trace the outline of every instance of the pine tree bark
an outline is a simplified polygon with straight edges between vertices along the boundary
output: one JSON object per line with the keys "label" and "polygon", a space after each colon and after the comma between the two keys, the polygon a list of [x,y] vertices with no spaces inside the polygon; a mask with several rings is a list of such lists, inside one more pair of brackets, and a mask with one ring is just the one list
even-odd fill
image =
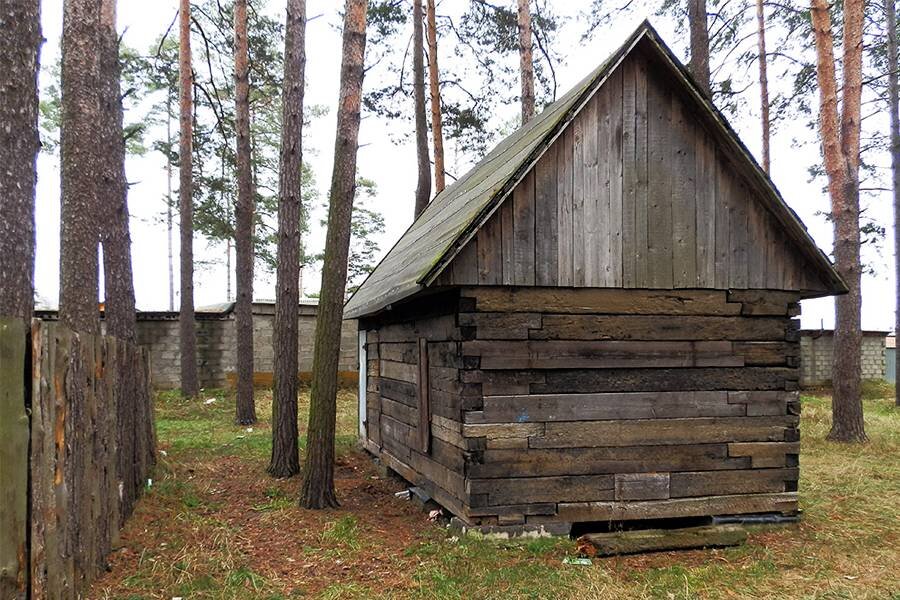
{"label": "pine tree bark", "polygon": [[[895,326],[895,337],[900,330],[900,85],[898,85],[898,57],[897,22],[895,0],[885,0],[885,9],[888,33],[887,40],[889,111],[890,131],[890,139],[893,191],[894,225],[895,259],[895,279],[897,304]],[[900,407],[900,383],[895,383],[895,403]]]}
{"label": "pine tree bark", "polygon": [[764,7],[764,0],[757,0],[756,10],[757,14],[758,36],[759,71],[761,110],[762,152],[762,166],[766,173],[770,173],[770,113],[767,72],[766,29]]}
{"label": "pine tree bark", "polygon": [[[19,318],[28,326],[32,315],[34,300],[33,280],[34,276],[36,158],[40,146],[38,130],[38,94],[39,52],[42,41],[39,0],[29,0],[9,3],[4,2],[0,11],[3,33],[0,37],[0,216],[0,315]],[[7,593],[4,582],[0,580],[0,597],[13,597],[12,592]]]}
{"label": "pine tree bark", "polygon": [[298,437],[298,329],[300,286],[300,263],[302,251],[301,223],[304,218],[301,190],[303,110],[305,73],[305,35],[306,17],[305,0],[288,0],[285,35],[281,150],[280,154],[276,299],[273,337],[274,357],[274,381],[272,427],[272,449],[268,472],[275,477],[290,477],[300,473]]}
{"label": "pine tree bark", "polygon": [[426,8],[427,24],[426,28],[428,45],[431,122],[434,152],[434,170],[435,196],[445,189],[445,166],[443,142],[440,85],[440,78],[438,64],[438,57],[435,0],[427,0]]}
{"label": "pine tree bark", "polygon": [[428,143],[428,127],[426,117],[425,92],[424,55],[423,24],[423,13],[422,0],[413,0],[413,50],[414,106],[418,177],[415,198],[414,217],[418,217],[425,209],[429,203],[431,192],[431,172]]}
{"label": "pine tree bark", "polygon": [[99,87],[100,60],[97,50],[100,31],[101,0],[64,0],[62,47],[62,119],[60,152],[61,164],[60,321],[76,331],[93,334],[99,332],[98,284],[99,216],[98,182],[102,176],[102,167],[98,160],[99,133],[96,124],[101,122]]}
{"label": "pine tree bark", "polygon": [[526,124],[534,116],[535,108],[534,75],[533,71],[531,18],[529,0],[518,0],[517,21],[520,59],[521,103],[522,125]]}
{"label": "pine tree bark", "polygon": [[706,5],[706,0],[688,0],[688,4],[691,56],[688,67],[694,77],[695,81],[707,96],[711,95],[709,42]]}
{"label": "pine tree bark", "polygon": [[180,0],[179,17],[179,109],[180,113],[179,174],[180,254],[180,316],[179,320],[180,340],[181,392],[184,397],[196,397],[199,392],[193,288],[193,215],[192,192],[192,78],[190,36],[190,0]]}
{"label": "pine tree bark", "polygon": [[103,249],[104,279],[104,312],[107,334],[129,342],[135,342],[136,319],[128,204],[127,195],[128,190],[125,168],[125,144],[123,126],[123,109],[120,84],[121,66],[119,59],[119,41],[116,29],[116,0],[102,0],[100,43],[100,100],[103,118],[98,127],[101,138],[101,164],[103,168],[103,176],[100,182],[103,213],[108,216],[101,231],[101,242]]}
{"label": "pine tree bark", "polygon": [[318,509],[338,506],[334,486],[334,453],[338,364],[348,259],[352,208],[356,184],[356,169],[366,33],[367,0],[346,0],[344,18],[340,92],[329,212],[315,340],[307,448],[304,464],[300,500],[301,507]]}
{"label": "pine tree bark", "polygon": [[237,342],[236,357],[237,366],[236,423],[249,426],[257,421],[253,392],[253,335],[252,312],[253,277],[253,248],[252,237],[254,204],[251,153],[249,100],[249,55],[247,21],[247,0],[234,0],[235,83],[235,110],[237,185],[237,198],[235,209],[236,289],[235,320]]}
{"label": "pine tree bark", "polygon": [[859,182],[860,122],[862,75],[862,28],[864,12],[862,0],[847,0],[844,4],[843,72],[842,107],[839,116],[832,27],[827,0],[812,0],[811,12],[817,55],[817,75],[820,92],[820,126],[834,228],[835,269],[847,285],[850,293],[836,298],[836,320],[832,377],[833,394],[832,401],[833,423],[828,438],[835,441],[861,442],[866,440],[860,391],[861,375],[861,277],[859,211]]}

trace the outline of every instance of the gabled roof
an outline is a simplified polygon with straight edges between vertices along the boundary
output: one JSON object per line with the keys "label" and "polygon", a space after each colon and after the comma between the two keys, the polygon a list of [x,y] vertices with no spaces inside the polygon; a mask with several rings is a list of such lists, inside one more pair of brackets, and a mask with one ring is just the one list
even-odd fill
{"label": "gabled roof", "polygon": [[832,293],[846,293],[846,287],[826,257],[811,238],[797,216],[788,206],[723,116],[698,88],[684,68],[649,23],[645,20],[608,59],[572,89],[525,125],[502,141],[465,175],[438,195],[414,222],[350,299],[345,308],[345,318],[355,318],[376,313],[418,293],[430,285],[485,222],[620,63],[640,43],[658,56],[701,110],[706,113],[734,154],[749,165],[750,176],[772,212],[812,265]]}

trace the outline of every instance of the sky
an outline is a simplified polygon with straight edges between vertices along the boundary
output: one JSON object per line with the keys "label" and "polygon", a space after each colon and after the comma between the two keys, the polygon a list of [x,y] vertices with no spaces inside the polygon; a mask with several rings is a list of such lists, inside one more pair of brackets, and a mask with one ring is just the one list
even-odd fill
{"label": "sky", "polygon": [[[166,310],[169,304],[166,230],[164,220],[166,184],[165,162],[159,153],[151,152],[142,157],[129,157],[126,164],[131,216],[132,251],[137,307],[143,310]],[[316,119],[304,131],[304,159],[311,164],[323,195],[331,173],[341,44],[336,0],[307,0],[307,13],[311,18],[307,27],[306,104],[328,106],[328,114]],[[379,194],[366,205],[384,214],[386,230],[379,241],[384,254],[411,224],[416,182],[415,146],[385,134],[403,125],[364,115],[360,133],[359,174],[375,181]],[[790,206],[796,211],[820,247],[830,254],[832,235],[831,226],[819,212],[829,209],[821,181],[808,182],[807,168],[818,160],[816,145],[795,146],[794,139],[811,139],[804,123],[784,123],[773,135],[771,177]],[[639,11],[620,17],[585,43],[580,36],[584,28],[577,12],[564,13],[578,2],[554,2],[554,9],[571,17],[560,33],[559,49],[564,63],[556,66],[560,95],[594,68],[647,16],[683,61],[686,57],[685,38],[668,20]],[[41,302],[55,307],[58,297],[59,255],[59,165],[57,157],[42,153],[38,160],[37,213],[36,291]],[[891,195],[885,192],[869,203],[868,214],[888,230],[879,248],[867,248],[863,257],[873,272],[863,277],[862,328],[893,330],[895,304]],[[119,1],[118,28],[126,45],[140,49],[148,48],[171,23],[177,10],[177,0],[154,0],[150,2]],[[226,301],[226,272],[221,245],[211,245],[199,235],[194,242],[195,259],[200,263],[195,273],[195,302],[197,307]],[[40,62],[48,66],[57,60],[62,23],[62,0],[43,0],[42,24],[45,39]],[[747,146],[758,158],[760,145],[758,95],[752,89],[746,93],[747,104],[731,122]],[[803,300],[801,321],[804,328],[834,327],[833,301],[829,299]],[[322,249],[324,234],[322,208],[315,208],[310,220],[311,231],[307,242],[310,249]],[[274,298],[274,274],[258,273],[255,284],[255,299]],[[320,272],[309,269],[303,275],[303,292],[314,293],[319,287]],[[284,2],[269,0],[266,13],[283,20]],[[440,10],[453,10],[465,0],[442,0]],[[176,293],[178,277],[178,241],[176,232],[174,241]],[[448,163],[465,150],[448,148]],[[518,106],[509,106],[509,120],[518,113]],[[43,72],[42,87],[47,84],[48,74]],[[890,159],[881,157],[885,169]]]}

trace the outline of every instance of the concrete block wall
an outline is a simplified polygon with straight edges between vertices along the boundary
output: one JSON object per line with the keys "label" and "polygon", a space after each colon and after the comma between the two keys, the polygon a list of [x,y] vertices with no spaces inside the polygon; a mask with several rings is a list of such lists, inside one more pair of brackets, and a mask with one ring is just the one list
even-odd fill
{"label": "concrete block wall", "polygon": [[[197,312],[198,369],[201,387],[224,387],[229,385],[229,376],[233,377],[236,363],[236,337],[234,316],[229,307],[219,313]],[[177,313],[138,313],[137,342],[150,349],[152,381],[154,387],[164,389],[177,388],[180,381],[179,323]],[[272,338],[274,327],[274,304],[255,303],[253,309],[254,349],[254,370],[258,381],[267,382],[274,368],[274,352]],[[300,309],[298,362],[301,375],[310,372],[312,368],[317,306],[303,304]],[[356,321],[345,321],[343,325],[339,371],[354,372],[358,371],[357,356],[358,342]]]}
{"label": "concrete block wall", "polygon": [[[833,341],[833,331],[827,330],[801,330],[801,386],[817,386],[826,384],[832,380]],[[884,379],[886,374],[885,342],[886,332],[866,331],[863,335],[861,355],[863,379]]]}

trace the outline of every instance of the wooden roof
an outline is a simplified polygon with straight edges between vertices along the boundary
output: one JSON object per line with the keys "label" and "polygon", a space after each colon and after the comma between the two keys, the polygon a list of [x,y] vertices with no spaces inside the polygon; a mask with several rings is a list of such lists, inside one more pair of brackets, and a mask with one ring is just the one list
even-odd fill
{"label": "wooden roof", "polygon": [[345,309],[345,318],[355,318],[379,312],[432,286],[449,282],[447,267],[467,248],[470,252],[473,239],[541,158],[627,57],[640,47],[640,51],[651,55],[669,71],[666,79],[703,114],[708,127],[716,130],[716,142],[740,167],[749,183],[798,252],[802,254],[806,268],[814,272],[819,285],[801,291],[805,297],[845,292],[846,288],[827,258],[817,247],[796,215],[785,203],[767,175],[763,172],[722,115],[699,90],[685,70],[646,20],[612,56],[572,89],[524,126],[505,139],[471,170],[435,198],[404,234],[348,302]]}

